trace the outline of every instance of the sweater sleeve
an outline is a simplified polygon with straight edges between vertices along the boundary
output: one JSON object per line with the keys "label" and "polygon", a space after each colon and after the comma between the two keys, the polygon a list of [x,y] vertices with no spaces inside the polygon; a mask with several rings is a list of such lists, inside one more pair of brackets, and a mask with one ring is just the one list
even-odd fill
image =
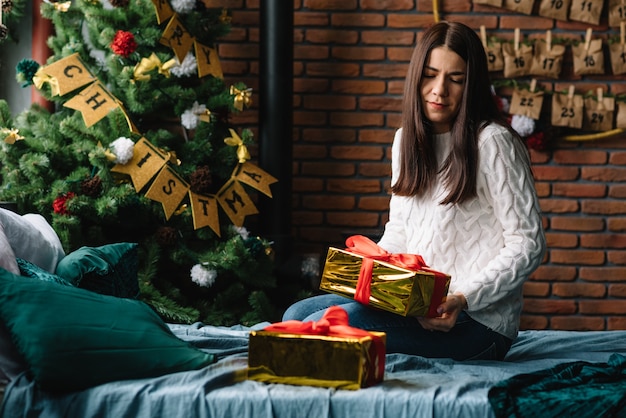
{"label": "sweater sleeve", "polygon": [[534,180],[524,145],[514,139],[509,132],[503,129],[489,127],[482,133],[479,148],[479,170],[477,183],[479,198],[488,200],[488,204],[492,205],[495,219],[501,226],[503,231],[503,245],[495,257],[473,276],[460,281],[455,291],[463,293],[467,300],[469,312],[481,310],[515,294],[521,295],[523,283],[542,261],[546,247],[539,204],[534,184]]}
{"label": "sweater sleeve", "polygon": [[[378,243],[379,246],[389,252],[396,253],[405,253],[407,247],[406,242],[407,242],[405,233],[406,229],[404,223],[401,207],[401,197],[392,194],[390,201],[389,220],[386,224],[383,235]],[[399,151],[401,139],[401,129],[398,129],[395,134],[392,147],[392,173],[391,184],[394,184],[397,179],[399,171]]]}

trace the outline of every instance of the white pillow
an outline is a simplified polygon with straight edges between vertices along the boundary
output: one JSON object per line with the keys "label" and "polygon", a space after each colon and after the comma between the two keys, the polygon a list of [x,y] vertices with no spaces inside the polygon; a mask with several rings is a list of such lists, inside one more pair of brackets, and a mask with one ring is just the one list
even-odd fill
{"label": "white pillow", "polygon": [[13,250],[4,232],[3,224],[0,224],[0,267],[1,267],[15,274],[19,275],[20,273],[19,268],[17,264],[15,255]]}
{"label": "white pillow", "polygon": [[62,245],[57,234],[44,217],[38,214],[30,214],[20,215],[4,208],[0,208],[0,223],[4,228],[4,232],[9,244],[13,251],[14,256],[26,260],[51,273],[55,272],[57,264],[65,255]]}

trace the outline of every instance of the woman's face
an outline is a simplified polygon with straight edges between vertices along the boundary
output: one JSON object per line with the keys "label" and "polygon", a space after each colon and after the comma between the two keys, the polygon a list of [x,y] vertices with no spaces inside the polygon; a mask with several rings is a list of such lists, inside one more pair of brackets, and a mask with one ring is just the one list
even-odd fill
{"label": "woman's face", "polygon": [[449,132],[460,107],[466,80],[466,62],[457,54],[444,46],[431,49],[427,59],[422,76],[420,91],[421,104],[426,118],[432,122],[434,129],[434,133],[442,133]]}

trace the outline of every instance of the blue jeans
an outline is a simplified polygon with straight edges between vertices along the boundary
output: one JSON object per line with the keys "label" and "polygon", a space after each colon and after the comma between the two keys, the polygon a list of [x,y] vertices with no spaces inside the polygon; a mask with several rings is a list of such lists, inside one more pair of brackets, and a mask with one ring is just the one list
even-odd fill
{"label": "blue jeans", "polygon": [[451,358],[457,360],[502,360],[510,348],[512,341],[506,337],[477,322],[464,312],[460,314],[454,327],[448,332],[424,330],[416,318],[403,316],[369,307],[342,296],[330,294],[324,294],[299,301],[295,303],[286,310],[282,320],[316,321],[320,320],[327,308],[336,304],[348,312],[350,326],[367,330],[386,332],[386,353],[402,353],[432,358]]}

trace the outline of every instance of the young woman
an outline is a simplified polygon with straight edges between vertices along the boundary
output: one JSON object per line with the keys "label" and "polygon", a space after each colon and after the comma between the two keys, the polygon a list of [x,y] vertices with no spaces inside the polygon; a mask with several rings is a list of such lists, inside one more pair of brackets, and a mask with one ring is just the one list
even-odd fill
{"label": "young woman", "polygon": [[440,22],[425,30],[413,54],[405,83],[402,128],[396,132],[392,148],[392,181],[389,219],[378,245],[389,252],[420,254],[431,268],[451,275],[449,294],[438,308],[438,318],[406,317],[374,309],[337,295],[321,295],[300,301],[288,308],[282,319],[319,320],[327,307],[338,304],[347,310],[351,326],[387,332],[387,352],[400,352],[428,357],[446,357],[458,360],[477,359],[503,359],[518,333],[522,301],[523,283],[542,261],[546,249],[540,211],[527,151],[521,139],[510,127],[498,108],[492,94],[485,53],[479,38],[473,30],[460,23]]}

